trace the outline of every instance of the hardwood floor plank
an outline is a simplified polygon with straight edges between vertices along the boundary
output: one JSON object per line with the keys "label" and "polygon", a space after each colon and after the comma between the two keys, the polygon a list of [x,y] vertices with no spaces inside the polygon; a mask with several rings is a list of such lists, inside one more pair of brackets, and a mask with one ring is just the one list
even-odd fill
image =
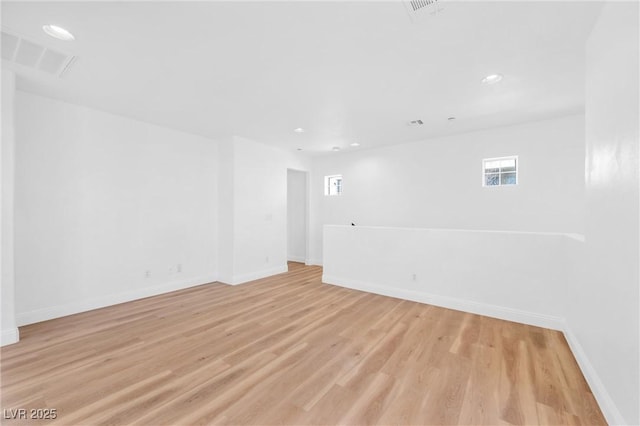
{"label": "hardwood floor plank", "polygon": [[55,421],[4,419],[5,424],[116,425],[230,424],[235,425],[386,424],[606,424],[562,333],[438,307],[321,284],[321,267],[290,263],[290,272],[237,286],[213,283],[22,327],[20,343],[0,348],[0,385],[2,409],[55,408],[59,414]]}

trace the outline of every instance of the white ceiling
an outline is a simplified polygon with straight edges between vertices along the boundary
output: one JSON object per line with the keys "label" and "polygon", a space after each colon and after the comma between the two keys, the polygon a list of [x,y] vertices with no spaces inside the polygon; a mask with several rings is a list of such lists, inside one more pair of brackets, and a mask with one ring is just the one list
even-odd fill
{"label": "white ceiling", "polygon": [[[327,152],[334,146],[350,149],[350,142],[361,142],[361,149],[496,126],[554,117],[581,111],[584,104],[584,44],[602,5],[597,1],[550,2],[498,2],[441,0],[443,12],[414,22],[401,1],[375,2],[72,2],[66,3],[2,2],[2,26],[51,47],[78,56],[78,60],[63,78],[20,70],[17,88],[210,137],[240,135],[288,149],[302,148],[308,152]],[[68,29],[77,37],[75,42],[62,42],[47,37],[40,28],[48,22]],[[505,77],[500,84],[485,86],[479,81],[489,73],[502,73]],[[422,118],[424,126],[408,127],[407,121]],[[303,134],[293,133],[296,127],[307,129]]]}

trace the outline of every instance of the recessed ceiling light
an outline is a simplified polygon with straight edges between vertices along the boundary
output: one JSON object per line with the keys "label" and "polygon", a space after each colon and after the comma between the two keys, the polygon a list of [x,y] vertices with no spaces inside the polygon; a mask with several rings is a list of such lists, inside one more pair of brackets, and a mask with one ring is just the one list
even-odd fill
{"label": "recessed ceiling light", "polygon": [[503,75],[501,74],[491,74],[482,79],[482,83],[485,84],[494,84],[499,82],[503,79]]}
{"label": "recessed ceiling light", "polygon": [[337,146],[333,146],[335,147],[332,147],[332,151],[339,151],[340,149],[341,148]]}
{"label": "recessed ceiling light", "polygon": [[50,36],[60,40],[66,41],[70,41],[75,40],[75,38],[72,33],[65,29],[61,27],[47,24],[42,27],[43,31]]}
{"label": "recessed ceiling light", "polygon": [[350,146],[355,147],[357,147],[361,145],[357,142],[354,142],[350,144]]}
{"label": "recessed ceiling light", "polygon": [[302,128],[297,128],[293,130],[295,131],[294,132],[298,133],[302,133],[306,131]]}
{"label": "recessed ceiling light", "polygon": [[301,151],[304,149],[300,148],[297,148],[297,151]]}
{"label": "recessed ceiling light", "polygon": [[448,121],[452,121],[456,119],[456,117],[448,117],[447,119]]}

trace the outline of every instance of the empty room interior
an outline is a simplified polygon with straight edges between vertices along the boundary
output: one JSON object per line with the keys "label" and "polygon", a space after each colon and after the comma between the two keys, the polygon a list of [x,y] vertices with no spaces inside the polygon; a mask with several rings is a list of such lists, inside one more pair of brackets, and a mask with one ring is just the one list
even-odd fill
{"label": "empty room interior", "polygon": [[390,0],[386,1],[78,1],[64,2],[2,1],[1,6],[1,300],[0,396],[3,424],[136,425],[425,425],[640,424],[640,311],[639,5],[637,1],[524,1]]}

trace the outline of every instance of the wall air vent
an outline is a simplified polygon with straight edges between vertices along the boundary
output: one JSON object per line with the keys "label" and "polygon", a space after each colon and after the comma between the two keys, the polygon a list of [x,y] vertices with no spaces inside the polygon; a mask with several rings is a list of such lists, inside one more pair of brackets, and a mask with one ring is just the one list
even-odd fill
{"label": "wall air vent", "polygon": [[440,13],[443,9],[441,4],[441,0],[404,0],[403,2],[412,20],[416,21],[415,20],[422,17],[431,16]]}
{"label": "wall air vent", "polygon": [[74,62],[76,58],[75,56],[63,53],[46,47],[17,35],[7,32],[3,30],[1,36],[2,59],[28,68],[37,70],[54,76],[61,77],[65,74]]}
{"label": "wall air vent", "polygon": [[408,125],[413,127],[414,126],[420,126],[424,124],[424,122],[420,119],[416,119],[418,120],[413,120],[408,122]]}

